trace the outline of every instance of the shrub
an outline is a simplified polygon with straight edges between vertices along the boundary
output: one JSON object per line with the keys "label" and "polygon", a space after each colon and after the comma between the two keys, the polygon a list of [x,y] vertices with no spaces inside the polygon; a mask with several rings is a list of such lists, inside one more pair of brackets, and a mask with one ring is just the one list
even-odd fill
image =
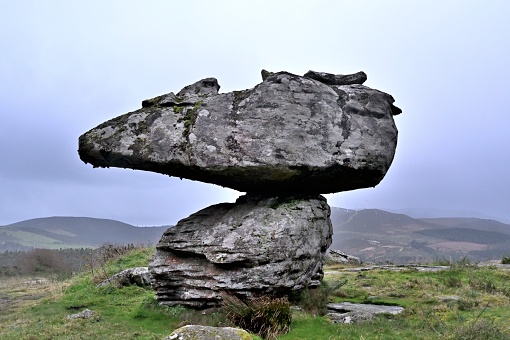
{"label": "shrub", "polygon": [[292,318],[291,315],[290,305],[286,297],[278,298],[279,297],[264,296],[252,299],[245,302],[234,296],[227,294],[223,294],[223,306],[228,318],[234,325],[255,333],[265,339],[275,339],[278,334],[287,333],[289,332]]}
{"label": "shrub", "polygon": [[440,281],[447,287],[450,288],[457,288],[462,287],[462,279],[463,273],[461,270],[455,269],[449,269],[438,273]]}
{"label": "shrub", "polygon": [[331,295],[338,291],[341,287],[347,284],[347,279],[345,279],[334,283],[330,285],[326,281],[322,281],[320,285],[316,288],[305,288],[300,294],[297,302],[300,307],[307,312],[315,316],[324,316],[327,312],[327,305],[330,301],[329,300]]}
{"label": "shrub", "polygon": [[453,339],[471,340],[488,339],[492,340],[503,339],[508,339],[507,335],[502,332],[497,325],[496,326],[492,320],[480,319],[482,320],[478,320],[473,324],[467,324],[456,329],[453,335]]}
{"label": "shrub", "polygon": [[503,256],[501,262],[501,264],[510,264],[510,256]]}
{"label": "shrub", "polygon": [[72,267],[63,257],[59,252],[48,249],[33,249],[35,250],[23,254],[17,259],[17,263],[23,274],[30,275],[53,275],[60,279],[64,279],[70,276],[72,272]]}
{"label": "shrub", "polygon": [[494,279],[495,278],[489,277],[483,277],[471,275],[468,280],[470,286],[475,289],[485,292],[490,293],[494,293],[498,291],[498,288]]}
{"label": "shrub", "polygon": [[457,302],[458,309],[462,311],[468,311],[473,309],[474,308],[479,306],[479,301],[471,299],[459,299]]}
{"label": "shrub", "polygon": [[452,262],[444,257],[440,257],[442,258],[436,258],[432,263],[432,265],[441,266],[449,266],[453,263]]}

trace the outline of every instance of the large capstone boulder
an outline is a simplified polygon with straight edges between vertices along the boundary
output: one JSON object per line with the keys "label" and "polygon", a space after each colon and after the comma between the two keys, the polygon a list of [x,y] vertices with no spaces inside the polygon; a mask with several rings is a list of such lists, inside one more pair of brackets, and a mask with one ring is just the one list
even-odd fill
{"label": "large capstone boulder", "polygon": [[197,308],[215,307],[221,303],[222,293],[233,294],[241,298],[255,297],[268,294],[275,295],[284,294],[319,285],[323,275],[323,263],[326,250],[331,245],[332,229],[330,218],[330,209],[325,199],[318,195],[305,197],[299,196],[259,197],[252,195],[241,196],[235,203],[224,203],[211,206],[196,213],[181,221],[174,227],[169,228],[163,235],[149,266],[156,297],[162,305],[182,305]]}
{"label": "large capstone boulder", "polygon": [[207,78],[186,87],[176,94],[170,93],[142,102],[142,108],[106,122],[79,137],[79,155],[83,161],[97,167],[114,167],[138,169],[216,184],[249,193],[300,194],[332,193],[378,185],[392,163],[397,141],[397,130],[392,116],[401,112],[393,105],[394,99],[389,94],[361,85],[367,78],[362,72],[353,75],[337,76],[321,72],[310,71],[304,77],[285,72],[272,73],[265,71],[262,82],[251,89],[220,94],[216,78]]}

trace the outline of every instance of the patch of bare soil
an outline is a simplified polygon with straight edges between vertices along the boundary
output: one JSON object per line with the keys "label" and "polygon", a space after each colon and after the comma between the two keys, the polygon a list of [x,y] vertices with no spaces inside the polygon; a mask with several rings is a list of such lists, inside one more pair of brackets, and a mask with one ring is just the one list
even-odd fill
{"label": "patch of bare soil", "polygon": [[42,299],[57,294],[60,289],[60,284],[51,283],[51,282],[45,279],[23,278],[2,278],[0,281],[0,325],[6,323],[7,319],[17,310],[20,308],[36,304]]}

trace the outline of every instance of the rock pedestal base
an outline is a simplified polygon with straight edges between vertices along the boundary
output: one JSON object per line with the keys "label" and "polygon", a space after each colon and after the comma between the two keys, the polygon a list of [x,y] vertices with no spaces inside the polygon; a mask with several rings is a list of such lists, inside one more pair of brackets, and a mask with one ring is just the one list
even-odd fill
{"label": "rock pedestal base", "polygon": [[158,245],[149,267],[152,278],[152,284],[159,302],[164,305],[180,305],[198,308],[214,307],[220,304],[223,291],[240,297],[252,297],[269,294],[281,295],[300,290],[307,286],[318,286],[323,276],[323,263],[326,250],[331,245],[332,229],[330,218],[330,209],[324,197],[317,195],[305,197],[261,197],[245,195],[239,198],[236,203],[225,203],[214,205],[193,214],[165,232]]}

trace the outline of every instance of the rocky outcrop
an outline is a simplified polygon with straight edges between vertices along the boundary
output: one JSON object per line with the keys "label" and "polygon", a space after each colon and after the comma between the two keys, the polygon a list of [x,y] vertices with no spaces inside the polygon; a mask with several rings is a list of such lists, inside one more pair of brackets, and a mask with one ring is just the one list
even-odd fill
{"label": "rocky outcrop", "polygon": [[112,284],[122,286],[136,285],[141,287],[150,286],[151,284],[150,271],[149,273],[148,267],[137,267],[126,269],[99,283],[98,287],[105,286]]}
{"label": "rocky outcrop", "polygon": [[343,252],[338,250],[332,249],[328,249],[325,259],[330,262],[335,263],[347,263],[351,264],[360,265],[364,262],[358,257],[346,254]]}
{"label": "rocky outcrop", "polygon": [[219,94],[219,84],[215,78],[207,78],[186,87],[176,94],[171,93],[143,101],[142,108],[104,123],[79,137],[79,155],[83,161],[97,167],[117,167],[144,170],[225,186],[242,192],[272,194],[323,194],[374,186],[378,184],[392,163],[397,141],[397,131],[392,117],[401,111],[393,105],[394,100],[389,94],[360,85],[367,78],[364,73],[343,76],[311,71],[303,77],[286,72],[272,73],[265,71],[263,82],[248,90]]}
{"label": "rocky outcrop", "polygon": [[224,327],[216,327],[197,325],[188,325],[177,329],[170,334],[170,336],[164,338],[164,340],[249,340],[253,339],[248,332],[240,328]]}
{"label": "rocky outcrop", "polygon": [[165,305],[181,305],[199,308],[213,307],[220,303],[222,291],[241,297],[253,297],[258,295],[271,294],[277,295],[310,286],[317,286],[323,275],[322,269],[325,252],[331,243],[332,231],[329,206],[323,196],[303,197],[259,197],[246,195],[238,199],[236,203],[223,203],[206,208],[181,221],[174,227],[167,230],[162,237],[149,267],[158,301]]}
{"label": "rocky outcrop", "polygon": [[185,87],[176,94],[170,93],[143,101],[142,108],[106,122],[79,137],[79,155],[83,161],[97,167],[117,167],[143,170],[225,186],[248,194],[239,198],[236,203],[222,203],[202,210],[181,221],[162,236],[149,267],[152,285],[161,304],[205,308],[219,305],[224,292],[244,299],[269,294],[277,296],[318,285],[323,276],[322,268],[326,251],[331,243],[332,231],[329,208],[322,194],[376,186],[385,175],[393,160],[397,141],[397,131],[392,117],[401,112],[391,95],[363,86],[367,74],[337,75],[312,71],[300,76],[286,72],[270,72],[262,70],[263,81],[251,89],[220,94],[216,78],[206,78]]}

